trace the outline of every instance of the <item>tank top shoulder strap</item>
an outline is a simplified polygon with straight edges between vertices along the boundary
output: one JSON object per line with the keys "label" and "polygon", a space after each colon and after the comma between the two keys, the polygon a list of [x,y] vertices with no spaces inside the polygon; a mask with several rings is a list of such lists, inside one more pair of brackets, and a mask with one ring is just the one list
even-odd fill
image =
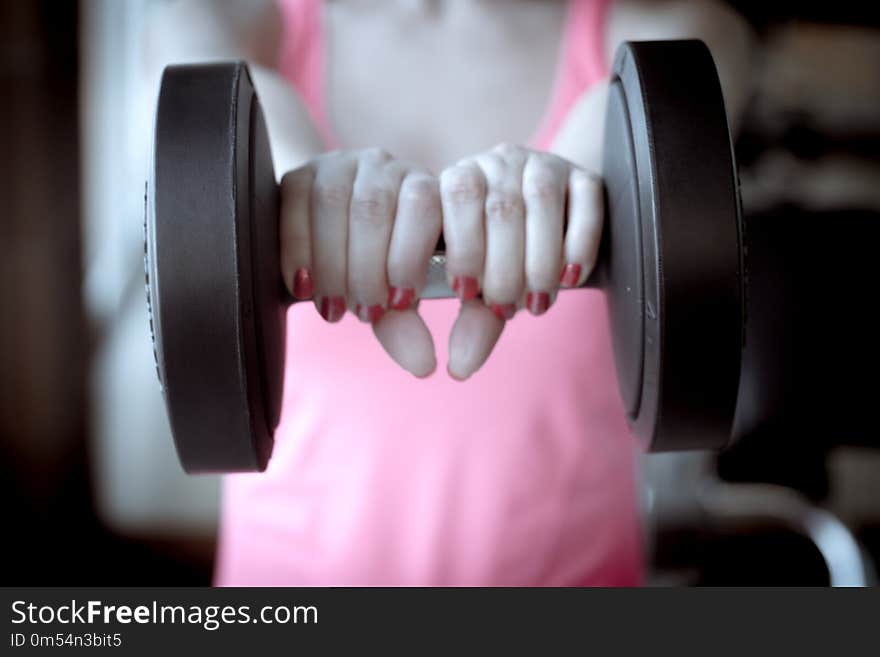
{"label": "tank top shoulder strap", "polygon": [[324,64],[325,42],[322,21],[322,0],[277,0],[283,21],[282,42],[277,67],[279,71],[298,91],[326,145],[331,148],[336,147],[336,141],[331,131],[324,101]]}
{"label": "tank top shoulder strap", "polygon": [[555,86],[544,120],[533,140],[533,146],[540,148],[548,148],[571,108],[581,95],[597,82],[608,75],[609,67],[605,53],[605,31],[608,10],[611,0],[569,0],[568,10]]}

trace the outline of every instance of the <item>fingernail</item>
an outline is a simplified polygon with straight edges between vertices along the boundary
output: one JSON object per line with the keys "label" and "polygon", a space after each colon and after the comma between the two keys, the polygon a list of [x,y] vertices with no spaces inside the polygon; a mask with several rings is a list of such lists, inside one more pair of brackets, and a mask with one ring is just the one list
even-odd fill
{"label": "fingernail", "polygon": [[473,277],[463,276],[457,276],[453,278],[452,291],[463,301],[475,299],[479,291],[477,279]]}
{"label": "fingernail", "polygon": [[346,306],[344,297],[340,296],[322,297],[320,305],[320,313],[325,320],[332,323],[340,320],[345,315]]}
{"label": "fingernail", "polygon": [[415,294],[413,288],[400,288],[391,286],[389,290],[388,306],[392,309],[397,310],[404,310],[408,308],[412,302]]}
{"label": "fingernail", "polygon": [[313,283],[309,268],[301,267],[295,273],[293,284],[293,293],[295,298],[302,300],[311,298],[313,293]]}
{"label": "fingernail", "polygon": [[516,304],[492,304],[491,309],[498,318],[502,320],[509,320],[516,314]]}
{"label": "fingernail", "polygon": [[581,266],[578,264],[574,264],[568,263],[565,267],[560,278],[561,284],[567,287],[573,287],[577,285],[581,274]]}
{"label": "fingernail", "polygon": [[549,293],[543,292],[536,293],[530,291],[527,295],[526,304],[530,313],[534,315],[542,315],[548,310],[550,303],[550,297]]}
{"label": "fingernail", "polygon": [[381,319],[385,312],[383,306],[376,304],[377,305],[363,306],[359,304],[355,308],[355,313],[362,322],[372,323],[377,322]]}

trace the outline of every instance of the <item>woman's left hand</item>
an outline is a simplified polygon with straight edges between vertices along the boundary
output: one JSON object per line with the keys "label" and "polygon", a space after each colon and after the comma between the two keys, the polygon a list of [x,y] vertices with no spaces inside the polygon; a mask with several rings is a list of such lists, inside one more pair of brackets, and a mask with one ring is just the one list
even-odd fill
{"label": "woman's left hand", "polygon": [[560,285],[573,288],[583,284],[592,271],[597,257],[604,213],[601,180],[571,162],[553,154],[505,144],[486,152],[463,160],[441,172],[440,186],[449,283],[463,303],[450,337],[448,371],[451,376],[462,381],[478,370],[489,356],[505,324],[523,307],[534,315],[542,315],[553,305]]}

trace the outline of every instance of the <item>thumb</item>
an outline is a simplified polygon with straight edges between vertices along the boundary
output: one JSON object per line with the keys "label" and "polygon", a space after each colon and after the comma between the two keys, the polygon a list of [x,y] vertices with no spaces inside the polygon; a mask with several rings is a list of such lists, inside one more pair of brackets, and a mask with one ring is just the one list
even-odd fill
{"label": "thumb", "polygon": [[402,311],[389,311],[377,322],[372,324],[374,333],[386,352],[396,363],[416,377],[423,378],[433,373],[436,368],[436,357],[432,337],[428,328],[415,308]]}

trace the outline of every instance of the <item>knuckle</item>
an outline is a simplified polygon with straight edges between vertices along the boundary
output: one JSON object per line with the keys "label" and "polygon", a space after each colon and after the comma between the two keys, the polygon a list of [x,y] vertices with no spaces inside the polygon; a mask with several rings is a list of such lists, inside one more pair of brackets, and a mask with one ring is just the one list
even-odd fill
{"label": "knuckle", "polygon": [[427,210],[438,203],[439,197],[439,191],[436,179],[425,176],[411,177],[407,179],[401,191],[401,201],[411,206],[417,210]]}
{"label": "knuckle", "polygon": [[342,182],[324,181],[315,181],[313,189],[314,195],[319,204],[334,208],[343,208],[348,205],[351,194],[351,186]]}
{"label": "knuckle", "polygon": [[483,182],[480,175],[473,167],[455,167],[444,172],[441,181],[442,194],[446,200],[457,205],[480,202],[484,194]]}
{"label": "knuckle", "polygon": [[503,142],[496,145],[492,150],[504,158],[519,154],[523,149],[517,145],[507,142]]}
{"label": "knuckle", "polygon": [[597,192],[599,188],[599,184],[597,180],[585,171],[577,169],[571,172],[569,184],[572,191],[583,192],[588,193],[593,192]]}
{"label": "knuckle", "polygon": [[282,227],[282,237],[281,241],[282,249],[282,255],[286,254],[289,257],[293,257],[304,252],[308,249],[310,236],[308,232],[298,227],[289,224]]}
{"label": "knuckle", "polygon": [[389,222],[394,206],[394,193],[389,188],[374,186],[361,190],[356,190],[351,199],[351,219],[374,225],[384,225]]}
{"label": "knuckle", "polygon": [[392,159],[392,155],[385,149],[380,147],[373,147],[362,150],[362,157],[367,160],[379,162],[387,162]]}
{"label": "knuckle", "polygon": [[488,219],[491,220],[505,223],[512,222],[523,215],[524,207],[523,200],[520,194],[509,190],[498,190],[492,192],[488,197],[486,203],[486,214]]}
{"label": "knuckle", "polygon": [[548,201],[559,197],[562,193],[563,187],[558,176],[554,175],[553,171],[547,168],[541,168],[528,175],[524,176],[523,185],[523,194],[525,198],[538,201]]}
{"label": "knuckle", "polygon": [[305,167],[301,167],[286,172],[283,176],[281,182],[282,193],[287,194],[293,193],[296,194],[301,193],[306,190],[311,180],[311,171]]}
{"label": "knuckle", "polygon": [[557,170],[564,162],[564,160],[555,154],[547,151],[535,151],[530,153],[529,158],[530,163],[552,168]]}

